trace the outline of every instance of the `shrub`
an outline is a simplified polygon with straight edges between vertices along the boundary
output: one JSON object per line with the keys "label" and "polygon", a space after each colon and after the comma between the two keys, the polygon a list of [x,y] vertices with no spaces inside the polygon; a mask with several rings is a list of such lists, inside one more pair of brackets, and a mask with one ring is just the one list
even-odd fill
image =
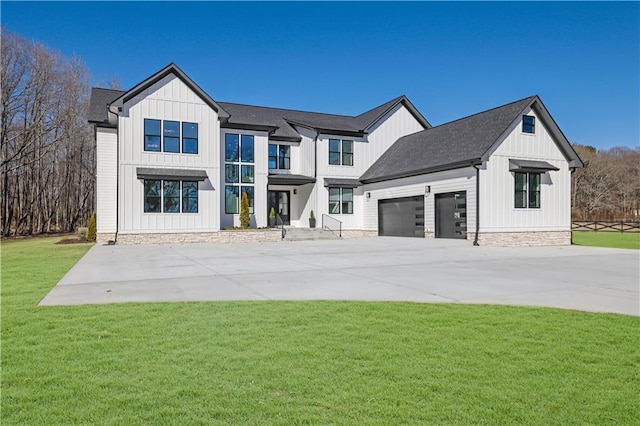
{"label": "shrub", "polygon": [[272,207],[270,211],[269,216],[271,218],[275,218],[276,216],[275,211],[276,210]]}
{"label": "shrub", "polygon": [[315,215],[313,210],[311,210],[310,213],[310,219],[315,219]]}
{"label": "shrub", "polygon": [[240,220],[241,228],[246,229],[250,227],[249,201],[248,197],[246,192],[243,191],[241,201]]}
{"label": "shrub", "polygon": [[90,218],[88,228],[87,235],[87,239],[90,241],[96,241],[96,232],[97,234],[96,225],[96,215],[92,214]]}

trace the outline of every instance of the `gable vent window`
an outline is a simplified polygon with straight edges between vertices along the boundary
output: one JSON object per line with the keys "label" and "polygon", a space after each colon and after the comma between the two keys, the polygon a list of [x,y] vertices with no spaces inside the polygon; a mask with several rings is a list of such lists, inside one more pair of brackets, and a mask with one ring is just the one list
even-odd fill
{"label": "gable vent window", "polygon": [[535,132],[535,117],[533,116],[524,115],[523,117],[522,124],[522,132],[525,133],[534,134]]}

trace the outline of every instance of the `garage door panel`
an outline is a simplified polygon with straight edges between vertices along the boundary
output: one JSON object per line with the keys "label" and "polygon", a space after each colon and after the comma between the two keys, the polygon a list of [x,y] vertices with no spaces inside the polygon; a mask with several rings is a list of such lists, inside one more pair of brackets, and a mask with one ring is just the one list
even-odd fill
{"label": "garage door panel", "polygon": [[380,236],[393,236],[416,237],[424,238],[424,196],[417,196],[413,197],[397,198],[378,201],[378,230]]}

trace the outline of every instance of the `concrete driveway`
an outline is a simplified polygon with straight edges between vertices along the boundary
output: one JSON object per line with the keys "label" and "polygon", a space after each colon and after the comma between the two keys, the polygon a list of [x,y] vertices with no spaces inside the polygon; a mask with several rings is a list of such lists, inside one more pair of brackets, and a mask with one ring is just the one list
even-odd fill
{"label": "concrete driveway", "polygon": [[353,240],[262,243],[119,246],[94,246],[41,301],[39,305],[65,305],[125,302],[253,300],[339,300],[477,303],[544,306],[591,311],[639,315],[640,255],[639,251],[584,247],[510,248],[474,247],[467,241],[380,237]]}

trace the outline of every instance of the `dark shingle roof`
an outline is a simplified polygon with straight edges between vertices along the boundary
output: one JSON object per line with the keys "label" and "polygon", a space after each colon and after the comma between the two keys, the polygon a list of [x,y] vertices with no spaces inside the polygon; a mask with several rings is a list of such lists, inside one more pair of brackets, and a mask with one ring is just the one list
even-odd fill
{"label": "dark shingle roof", "polygon": [[276,108],[220,102],[219,103],[231,116],[224,127],[233,127],[237,125],[271,126],[276,128],[270,138],[277,140],[300,140],[300,134],[293,128],[292,123],[306,127],[335,131],[341,133],[362,133],[362,130],[352,125],[353,117]]}
{"label": "dark shingle roof", "polygon": [[121,90],[98,88],[92,88],[89,111],[88,121],[94,123],[108,123],[107,106],[116,99],[126,92]]}
{"label": "dark shingle roof", "polygon": [[375,124],[381,117],[401,102],[426,129],[431,126],[405,96],[401,96],[362,114],[357,116],[350,116],[303,111],[214,101],[181,70],[172,63],[127,91],[98,88],[92,89],[90,105],[89,122],[108,125],[107,106],[112,103],[120,105],[152,85],[169,74],[174,74],[184,82],[215,110],[219,112],[223,127],[269,131],[271,140],[296,141],[302,140],[300,134],[295,130],[294,126],[308,127],[325,133],[349,136],[364,136],[369,128]]}
{"label": "dark shingle roof", "polygon": [[532,96],[521,100],[444,124],[400,138],[363,174],[360,180],[364,182],[373,182],[414,175],[479,163],[484,155],[522,112],[528,106],[538,97]]}

